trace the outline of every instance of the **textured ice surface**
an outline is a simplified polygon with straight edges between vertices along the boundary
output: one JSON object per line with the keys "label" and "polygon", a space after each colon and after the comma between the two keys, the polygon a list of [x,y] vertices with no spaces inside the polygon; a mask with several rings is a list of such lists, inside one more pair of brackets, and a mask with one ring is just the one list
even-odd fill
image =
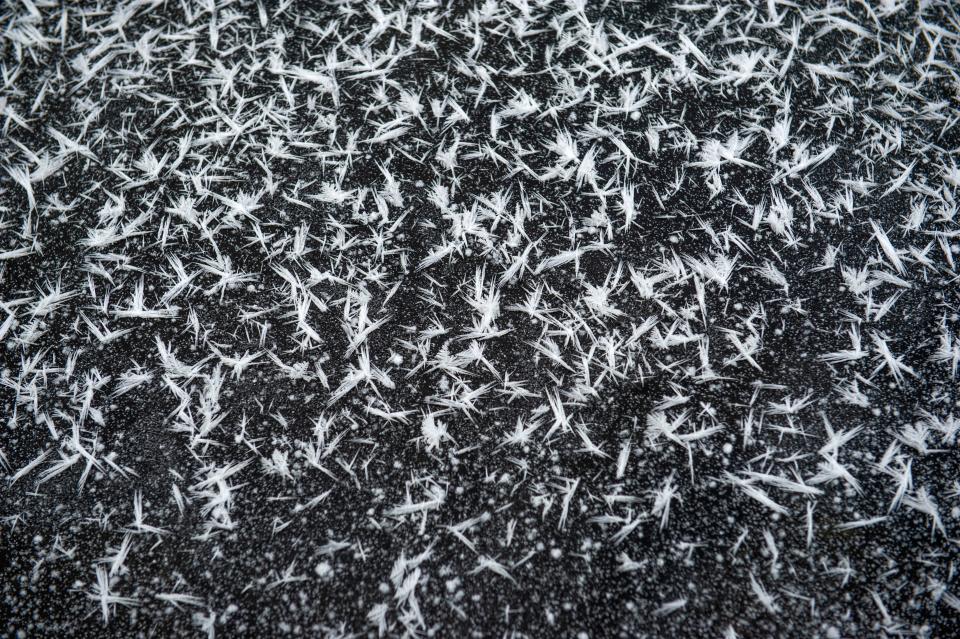
{"label": "textured ice surface", "polygon": [[11,0],[0,15],[0,408],[0,627],[11,636],[811,637],[956,636],[960,604],[956,581],[960,508],[958,283],[960,163],[960,18],[955,3],[882,1],[693,3],[488,0],[481,2],[68,2]]}

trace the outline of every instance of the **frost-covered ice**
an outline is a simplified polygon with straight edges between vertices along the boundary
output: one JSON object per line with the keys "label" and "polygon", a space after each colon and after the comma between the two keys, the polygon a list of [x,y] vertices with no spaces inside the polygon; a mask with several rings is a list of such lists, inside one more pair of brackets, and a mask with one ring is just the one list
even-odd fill
{"label": "frost-covered ice", "polygon": [[9,636],[641,637],[949,637],[960,631],[960,476],[958,387],[960,304],[960,15],[951,0],[692,3],[489,0],[474,2],[9,1],[0,16],[0,404],[4,418],[0,438],[0,624]]}

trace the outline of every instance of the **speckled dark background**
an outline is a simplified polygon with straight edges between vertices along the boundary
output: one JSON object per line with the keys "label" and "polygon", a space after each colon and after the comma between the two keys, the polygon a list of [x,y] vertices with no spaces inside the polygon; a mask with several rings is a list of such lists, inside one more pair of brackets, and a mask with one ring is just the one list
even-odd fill
{"label": "speckled dark background", "polygon": [[[95,159],[72,153],[56,173],[32,184],[38,209],[6,172],[0,177],[0,251],[35,243],[39,250],[0,262],[4,304],[59,289],[73,293],[53,314],[37,316],[17,306],[17,321],[3,337],[0,442],[6,478],[0,491],[0,620],[3,634],[17,636],[377,636],[370,608],[387,603],[387,636],[718,637],[732,627],[740,637],[956,636],[959,613],[942,593],[953,593],[958,559],[956,532],[960,511],[956,438],[930,432],[930,453],[907,448],[915,485],[935,496],[945,531],[932,530],[930,518],[903,506],[879,526],[837,531],[835,524],[887,514],[892,494],[890,476],[877,468],[905,423],[922,421],[923,411],[946,419],[959,404],[951,366],[932,359],[940,335],[956,329],[960,299],[956,268],[944,255],[938,237],[957,260],[956,221],[935,219],[935,198],[910,184],[951,199],[958,188],[943,177],[958,162],[958,18],[952,3],[927,3],[887,14],[854,2],[819,12],[777,4],[781,27],[765,27],[767,3],[728,5],[727,13],[657,3],[590,4],[583,16],[593,26],[649,35],[676,53],[678,31],[718,62],[741,50],[763,49],[780,61],[789,49],[782,34],[798,23],[800,47],[785,74],[734,82],[662,83],[635,116],[595,116],[596,104],[616,101],[627,82],[669,72],[670,62],[647,48],[621,56],[637,70],[620,76],[585,71],[590,58],[579,44],[555,54],[548,65],[544,50],[558,45],[556,24],[582,29],[577,12],[558,1],[531,8],[528,37],[510,31],[523,12],[505,1],[485,25],[478,57],[498,86],[476,104],[477,80],[457,69],[472,47],[472,4],[382,3],[384,14],[404,10],[405,26],[368,38],[378,17],[361,3],[220,3],[215,51],[208,30],[211,16],[198,4],[7,4],[0,20],[5,81],[0,93],[5,168],[26,162],[24,149],[57,153],[50,127],[88,145]],[[453,199],[462,208],[499,191],[513,212],[523,193],[534,204],[524,232],[539,242],[523,279],[501,285],[498,327],[510,333],[483,342],[484,355],[499,372],[525,382],[531,397],[488,394],[474,410],[442,416],[451,438],[428,452],[421,437],[421,411],[438,410],[446,374],[418,362],[403,343],[429,327],[434,317],[451,332],[432,341],[433,357],[446,341],[468,331],[475,314],[466,298],[479,268],[488,282],[503,273],[508,222],[430,268],[416,267],[445,236],[451,224],[427,196],[433,182],[457,180]],[[434,17],[454,40],[422,28],[424,46],[396,60],[388,75],[393,97],[399,87],[420,94],[424,119],[399,140],[359,147],[344,172],[341,189],[384,188],[381,164],[399,184],[403,206],[389,206],[394,226],[379,224],[370,197],[360,210],[308,199],[334,177],[341,159],[309,156],[369,138],[388,113],[369,115],[376,82],[338,70],[339,106],[327,91],[299,81],[292,89],[298,108],[244,132],[230,143],[193,146],[178,169],[138,186],[131,165],[147,150],[176,157],[181,137],[228,129],[213,106],[239,120],[236,109],[286,100],[265,41],[286,34],[280,49],[286,67],[314,68],[333,50],[378,53],[402,47],[415,19]],[[544,327],[511,307],[542,285],[544,306],[559,309],[573,333],[554,337],[571,366],[590,348],[591,337],[626,336],[649,316],[668,330],[674,317],[631,286],[627,267],[727,254],[739,260],[726,288],[707,284],[704,320],[692,278],[665,289],[663,301],[676,310],[693,309],[697,332],[709,337],[717,379],[701,379],[696,343],[660,349],[645,345],[621,354],[634,367],[622,379],[607,375],[595,395],[564,398],[567,410],[609,457],[588,454],[574,432],[542,439],[552,420],[544,389],[574,387],[574,375],[529,347]],[[617,129],[642,163],[633,165],[639,215],[630,230],[576,262],[534,274],[536,263],[604,232],[590,229],[598,198],[574,179],[541,181],[489,158],[463,158],[450,173],[434,160],[457,135],[463,155],[490,140],[490,119],[521,87],[544,106],[558,101],[560,82],[550,68],[567,70],[586,94],[556,116],[506,120],[499,135],[531,150],[523,161],[541,173],[554,164],[546,148],[561,128],[581,134],[593,123]],[[884,269],[871,220],[889,232],[899,248],[928,249],[929,267],[912,260],[907,290],[881,283],[877,303],[903,290],[891,312],[861,326],[865,346],[881,331],[916,374],[898,386],[873,357],[834,367],[817,358],[846,348],[849,314],[863,314],[845,287],[839,264]],[[288,364],[321,362],[330,388],[316,379],[291,379],[265,355],[237,380],[228,365],[216,408],[223,421],[192,447],[189,433],[176,430],[178,401],[162,378],[158,340],[191,366],[213,353],[211,343],[231,357],[265,350]],[[861,177],[878,184],[837,222],[812,212],[799,179],[772,186],[776,170],[762,134],[781,108],[772,97],[789,88],[794,137],[839,147],[829,160],[803,174],[828,198]],[[207,189],[228,199],[264,189],[263,146],[272,133],[303,158],[268,160],[272,180],[280,186],[260,197],[256,217],[271,240],[284,243],[272,257],[261,249],[247,218],[216,230],[215,242],[167,211],[181,195],[197,194],[189,175],[206,170],[223,178]],[[817,498],[768,490],[791,513],[780,517],[724,480],[724,473],[776,468],[809,478],[817,474],[826,416],[837,430],[862,429],[841,451],[860,492],[841,481],[820,484]],[[151,304],[171,287],[170,255],[192,270],[218,252],[251,282],[211,293],[216,278],[202,273],[176,301],[177,319],[118,319],[97,306],[109,289],[119,309],[142,278]],[[355,356],[342,326],[345,291],[367,289],[372,318],[390,320],[365,341],[396,388],[361,386],[328,405]],[[79,487],[83,463],[38,484],[44,465],[58,459],[85,382],[96,374],[109,380],[94,394],[102,420],[85,417],[84,438],[124,472],[104,464]],[[117,549],[131,520],[134,490],[142,491],[146,522],[166,532],[130,535],[133,547],[111,584],[137,606],[114,606],[107,625],[91,594],[98,560]],[[708,415],[725,428],[687,447],[647,439],[646,419],[669,396],[682,393],[696,421]],[[742,158],[762,168],[727,166],[722,169],[725,191],[712,199],[697,157],[697,141],[752,129],[758,137]],[[235,486],[228,529],[204,536],[203,490],[196,488],[210,469],[251,460],[230,482]],[[310,310],[309,322],[323,340],[303,350],[280,265],[306,280],[314,269],[337,277],[311,289],[329,311]],[[723,333],[762,307],[765,315],[760,369],[721,363],[735,354]],[[750,228],[750,211],[733,201],[770,202],[772,188],[782,189],[795,211],[795,243],[766,227]],[[102,222],[108,193],[125,201],[121,225],[145,213],[140,233],[91,251],[81,241]],[[597,285],[622,265],[619,316],[585,314],[579,327],[566,309],[582,309],[583,282]],[[635,518],[671,476],[678,492],[665,528],[652,513],[619,544],[602,516]],[[423,622],[404,624],[391,572],[425,551],[414,591]],[[308,466],[299,442],[311,441],[318,416],[331,422],[340,445],[324,461],[328,474]],[[812,403],[790,419],[772,415],[744,441],[742,420],[787,397]],[[597,183],[621,185],[615,146],[603,137],[583,140],[598,149]],[[112,37],[115,57],[81,86],[75,61]],[[878,156],[863,116],[901,130],[900,149]],[[426,499],[428,486],[444,486],[443,507],[421,515],[389,516],[390,509]],[[430,113],[430,100],[454,96],[471,119],[445,126]],[[518,418],[545,415],[543,424],[526,446],[503,445]],[[113,397],[112,383],[135,363],[155,373],[148,383]],[[215,356],[186,384],[195,414],[217,363]],[[844,403],[835,386],[859,373],[869,406]],[[235,91],[207,91],[216,64],[238,68]],[[912,201],[930,198],[931,211],[918,230],[901,230]],[[818,88],[804,63],[840,64],[851,79],[820,78]],[[919,28],[921,21],[948,34],[924,68],[928,50]],[[99,344],[80,314],[113,330],[131,329],[111,343]],[[263,473],[261,458],[287,451],[290,475]],[[286,256],[298,226],[309,226],[308,252],[297,259]],[[467,535],[475,553],[444,527],[487,514]],[[833,13],[875,35],[857,38],[819,18]],[[393,424],[364,411],[367,405],[415,412]],[[223,201],[206,195],[196,205],[200,214],[223,220]],[[776,596],[776,614],[757,603],[751,575]],[[500,381],[484,366],[471,364],[471,389]],[[565,522],[559,518],[565,480],[580,480]],[[662,134],[661,149],[652,151],[645,137],[649,125],[679,123]],[[768,259],[789,283],[787,294],[758,272]],[[178,608],[156,593],[187,592],[203,601]],[[479,557],[496,557],[512,577],[477,570]],[[617,453],[627,441],[633,452],[624,478],[615,477]],[[908,185],[881,198],[891,181],[916,159]],[[45,449],[52,455],[15,484],[10,479]],[[37,382],[37,397],[17,391],[24,369]],[[817,269],[828,246],[839,247],[836,268]],[[25,47],[19,33],[46,33],[45,45]],[[836,113],[823,105],[845,94],[854,108]],[[815,507],[816,537],[807,543],[806,507]],[[152,55],[144,59],[135,43],[152,31]],[[175,484],[189,501],[182,513],[172,493]],[[621,572],[622,553],[644,565]],[[334,115],[336,131],[321,130],[319,118]],[[18,340],[32,321],[40,322],[31,341]],[[679,598],[687,604],[671,614],[659,608]],[[183,63],[187,46],[195,46],[197,63]],[[780,556],[772,557],[763,533],[771,534]],[[684,148],[680,130],[693,134],[692,152]],[[270,321],[261,345],[256,321]],[[296,508],[329,491],[316,507]],[[547,512],[536,495],[554,495]],[[294,582],[276,584],[288,566]],[[190,328],[188,309],[196,314],[199,333]],[[456,354],[469,340],[445,345]]]}

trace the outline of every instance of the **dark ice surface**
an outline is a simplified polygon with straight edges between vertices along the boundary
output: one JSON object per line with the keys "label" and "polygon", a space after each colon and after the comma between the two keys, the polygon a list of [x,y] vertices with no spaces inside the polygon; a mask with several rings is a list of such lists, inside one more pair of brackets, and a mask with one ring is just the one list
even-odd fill
{"label": "dark ice surface", "polygon": [[0,633],[13,637],[807,637],[958,636],[960,629],[959,337],[960,17],[954,1],[599,2],[547,0],[308,2],[9,0],[0,11]]}

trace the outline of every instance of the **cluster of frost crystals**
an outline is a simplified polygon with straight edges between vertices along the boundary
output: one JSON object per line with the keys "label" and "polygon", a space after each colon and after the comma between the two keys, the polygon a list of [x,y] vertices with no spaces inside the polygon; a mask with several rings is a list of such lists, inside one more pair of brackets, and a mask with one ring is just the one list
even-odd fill
{"label": "cluster of frost crystals", "polygon": [[561,0],[404,1],[18,0],[0,8],[0,610],[0,632],[13,636],[636,637],[948,637],[960,627],[960,477],[958,388],[960,303],[960,15],[951,0],[661,2]]}

